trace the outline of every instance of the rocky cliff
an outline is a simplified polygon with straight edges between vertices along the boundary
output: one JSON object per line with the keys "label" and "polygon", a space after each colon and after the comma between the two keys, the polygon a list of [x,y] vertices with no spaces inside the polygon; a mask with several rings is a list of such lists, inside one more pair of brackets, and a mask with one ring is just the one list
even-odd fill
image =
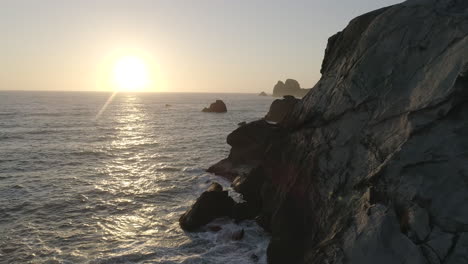
{"label": "rocky cliff", "polygon": [[293,96],[298,97],[302,97],[306,95],[310,89],[302,89],[300,86],[299,82],[293,79],[288,79],[284,82],[280,81],[277,82],[273,89],[273,97]]}
{"label": "rocky cliff", "polygon": [[232,149],[229,157],[211,168],[214,173],[235,177],[234,188],[241,193],[246,201],[259,205],[256,220],[273,235],[268,250],[268,263],[412,263],[451,264],[468,263],[468,0],[413,0],[366,14],[352,20],[346,28],[329,39],[322,67],[322,78],[278,125],[271,125],[263,121],[254,122],[238,128],[227,138]]}

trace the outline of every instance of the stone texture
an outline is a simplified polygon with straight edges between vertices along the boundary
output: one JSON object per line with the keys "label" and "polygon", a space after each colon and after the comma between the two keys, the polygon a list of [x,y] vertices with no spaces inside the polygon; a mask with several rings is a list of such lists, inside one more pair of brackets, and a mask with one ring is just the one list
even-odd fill
{"label": "stone texture", "polygon": [[429,220],[429,216],[426,210],[421,208],[417,205],[415,205],[408,210],[408,225],[409,229],[408,231],[408,235],[414,242],[418,243],[423,241],[427,238],[431,231]]}
{"label": "stone texture", "polygon": [[[234,177],[239,176],[235,169],[244,166],[263,169],[263,175],[255,198],[260,200],[261,207],[256,220],[273,235],[267,255],[270,263],[438,263],[467,263],[468,201],[468,68],[468,1],[456,0],[413,0],[363,15],[352,20],[346,28],[329,39],[321,71],[323,76],[312,89],[274,129],[263,123],[249,123],[231,134],[227,141],[232,147],[231,154],[224,162],[232,165]],[[255,177],[247,170],[242,177]]]}
{"label": "stone texture", "polygon": [[427,245],[438,257],[438,258],[442,260],[446,258],[452,245],[454,237],[454,235],[449,233],[446,233],[442,231],[437,227],[432,231],[428,240]]}
{"label": "stone texture", "polygon": [[468,233],[462,233],[457,238],[455,242],[455,246],[453,247],[452,251],[448,257],[444,262],[444,263],[451,264],[467,264],[468,262]]}

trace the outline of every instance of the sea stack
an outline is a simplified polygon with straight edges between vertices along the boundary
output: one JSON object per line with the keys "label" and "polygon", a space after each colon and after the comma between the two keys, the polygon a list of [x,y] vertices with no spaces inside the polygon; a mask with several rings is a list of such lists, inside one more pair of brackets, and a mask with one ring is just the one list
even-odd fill
{"label": "sea stack", "polygon": [[217,100],[208,107],[210,108],[205,108],[201,111],[203,112],[207,112],[222,113],[227,112],[227,108],[225,104],[222,100]]}
{"label": "sea stack", "polygon": [[[238,190],[249,200],[259,204],[255,218],[272,236],[267,252],[268,263],[353,263],[445,263],[450,264],[467,263],[468,249],[468,132],[468,1],[452,0],[412,0],[372,12],[353,19],[346,28],[329,39],[322,65],[320,81],[294,107],[292,111],[275,126],[257,121],[241,127],[228,136],[228,142],[232,147],[230,156],[212,167],[210,171],[233,178]],[[280,82],[278,87],[287,85]]]}
{"label": "sea stack", "polygon": [[301,97],[305,96],[310,89],[302,89],[299,84],[299,82],[293,79],[288,79],[284,82],[280,81],[277,82],[273,89],[273,96],[278,97],[288,96]]}

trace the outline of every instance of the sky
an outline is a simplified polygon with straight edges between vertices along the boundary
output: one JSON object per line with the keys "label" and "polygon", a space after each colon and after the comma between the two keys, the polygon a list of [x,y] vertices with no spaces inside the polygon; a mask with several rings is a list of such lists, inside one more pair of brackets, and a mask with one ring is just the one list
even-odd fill
{"label": "sky", "polygon": [[328,38],[345,27],[352,18],[372,10],[402,2],[401,0],[248,0],[79,0],[0,0],[0,90],[61,90],[68,91],[109,90],[116,89],[112,81],[112,69],[121,56],[134,56],[144,61],[151,80],[146,91],[174,92],[226,92],[257,93],[261,91],[271,92],[277,81],[292,78],[298,80],[303,88],[311,88],[320,79],[320,68]]}

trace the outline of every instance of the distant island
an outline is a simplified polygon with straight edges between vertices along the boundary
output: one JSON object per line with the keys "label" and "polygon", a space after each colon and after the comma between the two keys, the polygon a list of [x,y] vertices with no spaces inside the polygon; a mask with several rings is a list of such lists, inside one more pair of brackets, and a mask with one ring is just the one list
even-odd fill
{"label": "distant island", "polygon": [[282,97],[288,95],[290,95],[296,97],[302,97],[306,95],[309,92],[310,88],[309,89],[305,89],[301,88],[299,82],[293,79],[288,79],[284,82],[280,81],[277,82],[273,89],[273,96],[276,97]]}

